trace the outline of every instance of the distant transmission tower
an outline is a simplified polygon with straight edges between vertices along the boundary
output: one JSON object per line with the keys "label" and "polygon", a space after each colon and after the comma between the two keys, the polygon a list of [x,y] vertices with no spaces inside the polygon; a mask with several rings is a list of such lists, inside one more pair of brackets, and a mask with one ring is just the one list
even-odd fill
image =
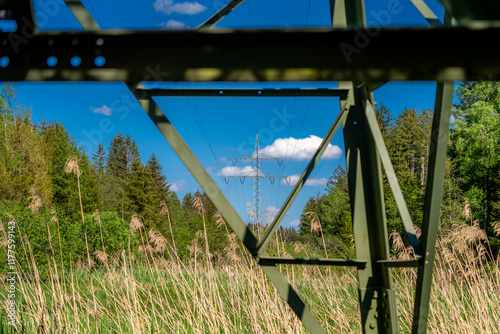
{"label": "distant transmission tower", "polygon": [[[256,227],[262,226],[261,212],[262,214],[261,201],[261,183],[260,179],[264,178],[268,178],[271,184],[274,184],[276,178],[287,178],[287,176],[280,175],[275,173],[265,172],[260,169],[260,164],[261,160],[277,160],[279,167],[284,162],[278,158],[267,155],[260,152],[259,146],[258,134],[256,135],[255,152],[238,158],[233,159],[233,166],[236,166],[238,161],[249,160],[254,160],[254,169],[246,174],[228,176],[228,178],[240,178],[241,183],[244,184],[245,178],[254,178],[254,209],[255,213],[254,218],[254,223]],[[226,179],[226,183],[228,183],[229,179]]]}

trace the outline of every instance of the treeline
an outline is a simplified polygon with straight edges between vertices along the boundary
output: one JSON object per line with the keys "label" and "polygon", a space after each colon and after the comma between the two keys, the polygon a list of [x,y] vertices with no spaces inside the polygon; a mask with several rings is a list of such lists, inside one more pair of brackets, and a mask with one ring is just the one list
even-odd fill
{"label": "treeline", "polygon": [[[209,250],[211,258],[221,255],[227,244],[227,232],[221,224],[214,206],[206,196],[199,192],[186,194],[182,201],[172,192],[156,156],[152,154],[143,164],[136,142],[128,135],[116,134],[106,149],[100,143],[97,151],[91,158],[78,146],[61,123],[41,121],[33,123],[31,111],[21,106],[12,85],[5,85],[0,93],[0,218],[5,227],[10,220],[17,221],[16,244],[26,246],[25,242],[29,242],[34,259],[42,264],[52,257],[62,261],[67,265],[78,263],[85,265],[87,260],[87,247],[92,262],[99,263],[119,258],[120,251],[130,250],[139,257],[147,251],[157,258],[173,252],[181,259],[190,258],[194,243],[199,243],[200,248]],[[7,239],[3,229],[0,233],[0,243],[5,244]],[[2,268],[7,265],[7,257],[4,253],[0,259]],[[198,231],[202,231],[206,238],[200,238]]]}
{"label": "treeline", "polygon": [[[57,122],[33,122],[31,112],[18,103],[13,85],[5,85],[0,93],[0,218],[4,227],[11,219],[18,223],[16,242],[29,252],[40,268],[54,259],[67,265],[102,265],[119,260],[124,250],[133,254],[136,258],[176,256],[185,261],[199,255],[211,259],[223,258],[233,239],[229,238],[230,232],[211,201],[202,193],[186,194],[181,201],[171,189],[154,153],[144,163],[136,143],[130,136],[117,133],[106,148],[99,144],[97,152],[91,157],[78,146],[63,125]],[[500,232],[500,113],[499,84],[491,82],[462,84],[457,91],[458,104],[454,106],[441,216],[440,233],[447,233],[462,224],[477,225],[487,231],[489,244],[496,255],[500,247],[498,236]],[[280,228],[269,252],[276,255],[287,253],[302,256],[324,256],[350,257],[354,255],[351,212],[346,171],[339,165],[330,178],[324,193],[309,199],[302,212],[299,230]],[[421,226],[433,110],[406,109],[396,117],[382,104],[377,110],[377,118],[411,215],[416,226]],[[383,173],[386,210],[389,233],[396,232],[405,235],[396,205]],[[0,244],[5,245],[7,241],[5,231],[0,231]],[[0,267],[6,269],[7,259],[4,253],[1,257]],[[251,226],[257,235],[262,235],[263,226]],[[29,260],[20,264],[29,269]]]}
{"label": "treeline", "polygon": [[[445,234],[465,224],[480,226],[487,234],[489,247],[496,256],[500,247],[500,176],[500,83],[492,82],[468,82],[460,85],[456,92],[458,102],[453,107],[453,117],[451,122],[449,148],[445,169],[444,192],[441,210],[440,234]],[[409,210],[415,225],[419,228],[422,224],[423,208],[433,111],[407,108],[396,117],[382,104],[377,110],[377,119]],[[310,198],[303,210],[299,227],[301,235],[309,235],[315,230],[314,217],[319,217],[329,250],[346,248],[352,240],[351,212],[348,194],[347,177],[345,170],[340,165],[333,173],[328,182],[325,194]],[[383,172],[384,192],[389,233],[396,232],[406,236],[391,190]],[[316,244],[322,241],[316,238]]]}

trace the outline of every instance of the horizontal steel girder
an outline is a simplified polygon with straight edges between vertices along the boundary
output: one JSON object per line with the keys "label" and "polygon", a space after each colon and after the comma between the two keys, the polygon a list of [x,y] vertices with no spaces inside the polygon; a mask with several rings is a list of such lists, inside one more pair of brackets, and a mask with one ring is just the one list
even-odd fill
{"label": "horizontal steel girder", "polygon": [[348,91],[347,89],[339,89],[335,88],[319,89],[312,88],[297,89],[293,88],[289,89],[270,89],[268,88],[262,89],[181,89],[136,89],[135,94],[138,99],[144,99],[152,97],[168,96],[173,97],[256,97],[339,97],[344,100],[347,97]]}
{"label": "horizontal steel girder", "polygon": [[277,264],[289,264],[314,265],[337,266],[352,267],[365,268],[367,261],[362,261],[342,259],[316,258],[297,258],[275,257],[258,257],[257,260],[259,265],[264,266],[273,266]]}
{"label": "horizontal steel girder", "polygon": [[[0,33],[1,48],[0,57],[9,57],[8,65],[0,69],[0,81],[28,80],[117,81],[135,82],[142,81],[316,81],[356,80],[361,81],[412,80],[500,80],[499,43],[483,41],[495,41],[500,35],[500,27],[481,28],[453,27],[413,28],[310,30],[306,31],[290,30],[266,30],[199,32],[193,31],[172,32],[166,31],[144,32],[78,32],[30,34],[31,30],[22,27],[15,33]],[[70,63],[70,59],[75,56],[81,57],[81,64],[74,68]],[[53,67],[47,66],[47,59],[52,56],[57,57],[57,64]],[[105,57],[105,64],[99,67],[94,63],[97,56]]]}

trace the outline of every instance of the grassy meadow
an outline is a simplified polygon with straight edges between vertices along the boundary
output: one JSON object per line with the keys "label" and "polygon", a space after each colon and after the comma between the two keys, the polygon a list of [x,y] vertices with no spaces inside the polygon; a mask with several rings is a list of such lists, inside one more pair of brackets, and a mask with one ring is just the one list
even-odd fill
{"label": "grassy meadow", "polygon": [[[38,271],[36,263],[31,255],[31,272],[19,271],[17,282],[17,333],[302,333],[307,332],[255,263],[241,248],[234,235],[227,232],[228,243],[224,256],[215,261],[197,242],[192,245],[193,259],[183,262],[171,251],[161,255],[152,248],[143,250],[140,257],[125,251],[115,258],[102,254],[95,254],[100,263],[91,262],[79,261],[74,267],[62,268],[55,257],[48,257],[47,276]],[[429,319],[429,333],[498,333],[500,321],[500,272],[498,264],[490,261],[487,250],[483,252],[481,240],[483,236],[479,227],[473,225],[456,231],[439,241]],[[282,265],[281,269],[329,333],[361,333],[355,269]],[[415,269],[394,269],[401,333],[410,333],[416,273]],[[289,247],[278,240],[273,245],[275,252],[282,256],[294,256],[293,252],[307,251],[301,243]],[[2,333],[10,333],[13,328],[7,324],[5,301],[2,312]],[[406,258],[412,255],[402,247],[395,257]],[[22,240],[24,248],[29,250],[23,255],[29,257],[30,240]],[[7,287],[1,290],[2,300],[7,301]],[[391,235],[397,248],[399,235]]]}

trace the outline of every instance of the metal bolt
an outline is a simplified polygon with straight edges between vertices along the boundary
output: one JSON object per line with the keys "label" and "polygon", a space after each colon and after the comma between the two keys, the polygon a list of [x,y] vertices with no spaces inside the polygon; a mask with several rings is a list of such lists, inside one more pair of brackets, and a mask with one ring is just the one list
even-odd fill
{"label": "metal bolt", "polygon": [[373,297],[374,299],[378,299],[378,292],[379,291],[375,290],[373,292]]}
{"label": "metal bolt", "polygon": [[374,316],[377,320],[379,317],[379,313],[377,312],[376,313],[375,311]]}
{"label": "metal bolt", "polygon": [[371,328],[369,329],[375,329],[376,325],[376,323],[373,319],[370,323],[369,327]]}

